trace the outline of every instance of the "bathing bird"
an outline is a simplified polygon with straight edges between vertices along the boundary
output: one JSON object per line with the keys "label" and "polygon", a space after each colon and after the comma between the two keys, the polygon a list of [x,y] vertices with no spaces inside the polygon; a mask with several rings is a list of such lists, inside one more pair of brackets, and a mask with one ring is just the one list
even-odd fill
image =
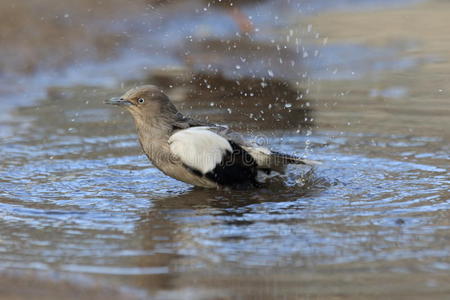
{"label": "bathing bird", "polygon": [[161,89],[152,85],[145,85],[131,89],[120,97],[107,100],[104,103],[116,105],[126,108],[131,114],[136,126],[140,144],[144,152],[153,165],[167,175],[176,179],[195,186],[207,188],[246,188],[259,187],[263,184],[258,179],[259,174],[269,174],[273,171],[283,173],[288,164],[302,164],[313,165],[319,162],[303,159],[293,155],[281,153],[245,140],[241,135],[231,130],[227,126],[212,124],[188,117],[179,112],[175,106]]}

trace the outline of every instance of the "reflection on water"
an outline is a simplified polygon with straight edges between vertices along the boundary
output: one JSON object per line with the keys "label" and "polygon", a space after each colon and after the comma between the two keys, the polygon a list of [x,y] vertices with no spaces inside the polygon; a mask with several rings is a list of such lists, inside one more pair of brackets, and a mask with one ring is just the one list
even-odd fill
{"label": "reflection on water", "polygon": [[[20,105],[27,104],[34,99],[45,96],[45,88],[55,86],[92,85],[113,86],[130,79],[141,79],[150,71],[159,68],[192,68],[196,71],[220,73],[232,78],[249,77],[260,77],[284,79],[304,85],[311,80],[320,78],[333,79],[352,78],[386,70],[403,70],[416,66],[420,61],[413,57],[399,57],[405,45],[392,45],[387,48],[369,48],[354,44],[327,45],[328,37],[323,36],[303,20],[308,14],[340,8],[366,8],[372,5],[371,1],[309,1],[300,0],[278,1],[246,1],[240,9],[254,24],[254,31],[250,34],[241,34],[237,25],[222,6],[209,5],[207,1],[200,0],[182,1],[149,1],[139,0],[124,6],[122,1],[101,2],[90,0],[84,0],[76,5],[66,1],[45,0],[36,2],[0,3],[0,40],[4,46],[0,50],[0,91],[4,94],[15,98]],[[404,4],[403,0],[390,1],[377,1],[377,5]],[[13,108],[17,105],[4,101],[2,109]],[[34,28],[33,33],[28,33],[27,28]]]}
{"label": "reflection on water", "polygon": [[[309,14],[309,6],[329,8],[323,1],[287,1],[282,6],[273,1],[258,1],[257,5],[243,7],[259,30],[252,35],[236,35],[236,25],[218,9],[202,13],[191,9],[193,4],[179,4],[184,17],[156,19],[152,37],[140,23],[146,14],[132,21],[115,24],[114,30],[135,28],[136,35],[123,59],[71,68],[66,79],[45,75],[35,84],[39,87],[61,83],[86,82],[92,85],[110,84],[144,74],[144,81],[163,86],[182,111],[213,122],[228,123],[245,134],[262,138],[279,151],[303,155],[326,162],[315,169],[292,166],[283,181],[275,177],[267,188],[253,191],[219,191],[194,188],[166,176],[151,166],[139,148],[131,117],[101,103],[139,81],[127,81],[123,89],[77,86],[65,88],[52,87],[36,104],[21,107],[30,96],[25,93],[18,98],[2,98],[2,108],[9,106],[15,108],[0,118],[0,270],[36,270],[37,274],[54,271],[76,280],[84,289],[95,278],[107,286],[132,288],[125,298],[156,296],[161,299],[234,297],[266,299],[299,298],[313,296],[403,294],[448,293],[449,251],[449,193],[448,162],[449,144],[446,94],[439,82],[439,74],[447,74],[448,65],[442,64],[439,72],[425,73],[429,55],[407,54],[416,43],[392,43],[388,46],[363,46],[346,41],[331,44],[310,26],[297,24],[299,9]],[[153,70],[158,65],[183,67]],[[318,77],[326,82],[322,85],[313,83]],[[425,77],[433,79],[431,83],[419,80]],[[371,78],[382,73],[382,81]]]}
{"label": "reflection on water", "polygon": [[[299,131],[309,130],[314,124],[313,112],[305,90],[278,79],[240,76],[239,79],[229,79],[219,72],[208,73],[182,72],[171,71],[173,72],[162,72],[149,76],[147,82],[151,82],[166,89],[172,99],[181,99],[187,101],[179,103],[181,108],[196,109],[195,113],[212,122],[234,125],[241,130],[248,129],[272,129],[295,128]],[[264,135],[258,135],[263,139]]]}
{"label": "reflection on water", "polygon": [[[269,141],[280,150],[293,153],[309,148],[314,158],[327,162],[312,173],[295,167],[290,169],[287,186],[276,183],[265,189],[253,191],[221,191],[196,189],[167,177],[151,166],[139,150],[130,118],[100,103],[107,93],[91,89],[77,88],[54,90],[40,106],[19,109],[15,116],[17,120],[29,119],[30,127],[12,129],[13,136],[1,143],[2,156],[0,177],[1,219],[1,268],[55,270],[110,278],[149,291],[190,286],[218,289],[233,294],[233,289],[226,289],[223,283],[234,274],[255,273],[254,281],[268,268],[294,274],[323,272],[342,266],[349,270],[383,270],[387,272],[447,272],[450,266],[446,236],[448,228],[448,174],[444,164],[447,144],[440,138],[391,135],[357,134],[321,131],[308,136],[289,130]],[[189,274],[196,274],[198,284],[193,284]],[[242,124],[256,121],[242,117]],[[300,178],[306,178],[306,184],[295,183]],[[251,283],[242,277],[242,287]],[[431,259],[434,263],[420,263]]]}

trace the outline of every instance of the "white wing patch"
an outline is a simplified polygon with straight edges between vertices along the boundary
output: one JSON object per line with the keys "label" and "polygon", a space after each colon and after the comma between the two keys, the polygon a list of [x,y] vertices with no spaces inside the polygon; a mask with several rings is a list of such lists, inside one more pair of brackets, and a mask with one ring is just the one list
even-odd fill
{"label": "white wing patch", "polygon": [[224,154],[228,151],[232,152],[232,148],[229,142],[221,136],[209,130],[209,127],[194,127],[178,131],[171,136],[168,141],[170,146],[170,151],[174,154],[179,157],[182,162],[189,167],[198,170],[204,174],[205,174],[213,170],[222,160]]}
{"label": "white wing patch", "polygon": [[271,168],[270,164],[271,156],[272,152],[267,148],[260,146],[242,146],[242,148],[248,152],[255,160],[258,166],[262,168]]}

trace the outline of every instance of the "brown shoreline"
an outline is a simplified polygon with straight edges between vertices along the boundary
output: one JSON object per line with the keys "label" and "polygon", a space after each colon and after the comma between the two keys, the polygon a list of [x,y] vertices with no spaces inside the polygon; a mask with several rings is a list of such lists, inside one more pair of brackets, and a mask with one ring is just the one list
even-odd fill
{"label": "brown shoreline", "polygon": [[[327,37],[328,45],[344,43],[386,48],[399,48],[398,59],[405,58],[413,60],[418,64],[413,67],[403,70],[369,73],[358,79],[352,80],[321,80],[312,88],[311,96],[316,102],[315,109],[318,116],[317,121],[319,128],[325,129],[350,131],[354,130],[380,133],[387,132],[402,134],[427,135],[449,138],[449,120],[450,108],[448,104],[450,93],[448,86],[448,75],[450,71],[450,37],[447,33],[448,23],[450,16],[450,3],[441,1],[430,0],[419,4],[392,9],[380,9],[358,12],[333,12],[321,14],[301,21],[311,25],[323,37]],[[399,97],[391,98],[382,95],[374,96],[369,92],[381,93],[386,90],[405,87],[405,94]],[[417,122],[417,116],[428,116],[428,121],[424,123]],[[347,124],[358,124],[358,126],[347,126]]]}
{"label": "brown shoreline", "polygon": [[28,271],[12,271],[0,272],[0,300],[11,300],[40,299],[53,300],[89,299],[130,300],[143,299],[143,297],[132,292],[125,292],[115,287],[110,283],[107,284],[86,276],[75,274],[71,280],[72,276],[55,272],[51,273],[46,272]]}

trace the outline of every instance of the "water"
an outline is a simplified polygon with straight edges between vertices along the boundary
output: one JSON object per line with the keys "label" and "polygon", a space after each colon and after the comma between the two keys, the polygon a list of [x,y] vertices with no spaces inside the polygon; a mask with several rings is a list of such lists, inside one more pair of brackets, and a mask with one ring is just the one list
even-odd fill
{"label": "water", "polygon": [[[450,205],[448,92],[444,83],[450,67],[445,59],[431,61],[429,57],[448,57],[445,37],[437,35],[434,39],[442,41],[441,51],[432,51],[425,47],[413,55],[407,51],[418,43],[406,43],[371,48],[343,40],[323,49],[321,56],[311,57],[286,70],[280,65],[270,65],[274,78],[251,78],[250,67],[254,65],[259,55],[248,51],[246,39],[229,58],[219,52],[221,74],[208,73],[207,63],[192,64],[192,70],[149,70],[147,80],[165,87],[181,109],[197,117],[230,124],[247,135],[266,142],[279,151],[303,155],[325,162],[314,169],[291,167],[284,183],[276,182],[263,189],[251,191],[223,191],[196,189],[163,175],[149,163],[140,150],[131,118],[127,113],[102,104],[104,99],[117,95],[137,81],[125,82],[123,89],[93,86],[52,87],[38,100],[19,106],[2,97],[12,108],[0,122],[0,252],[1,288],[7,292],[14,286],[23,286],[24,291],[36,291],[28,283],[39,280],[39,290],[57,299],[57,290],[52,284],[76,287],[66,290],[65,296],[76,295],[79,290],[90,291],[100,299],[113,292],[117,299],[147,298],[153,296],[157,299],[203,299],[230,298],[287,299],[307,297],[445,297],[450,291],[448,285],[450,265],[449,253]],[[311,74],[295,89],[295,76],[305,72]],[[256,66],[268,74],[265,62]],[[319,46],[308,44],[311,53]],[[202,58],[201,46],[195,53]],[[260,93],[261,81],[267,87]],[[231,61],[239,61],[240,70]]]}
{"label": "water", "polygon": [[[1,194],[1,268],[82,273],[125,282],[151,293],[164,287],[160,280],[178,288],[193,285],[199,292],[212,286],[228,296],[241,291],[227,288],[223,284],[233,275],[259,274],[241,279],[240,285],[246,286],[273,268],[276,274],[321,274],[339,269],[351,276],[352,272],[383,273],[447,273],[449,268],[448,221],[449,213],[448,142],[445,138],[408,135],[358,133],[317,130],[310,137],[291,131],[264,132],[272,146],[281,151],[303,153],[307,142],[313,150],[310,157],[324,161],[315,171],[309,187],[291,183],[306,171],[292,168],[290,174],[291,185],[247,192],[230,192],[195,189],[167,177],[151,166],[139,150],[130,117],[100,103],[104,95],[92,89],[74,88],[64,93],[73,97],[45,100],[35,107],[23,108],[15,112],[15,120],[29,126],[11,126],[11,136],[3,140],[0,148],[2,157],[0,178]],[[192,284],[192,273],[197,274],[199,283]],[[275,287],[284,283],[283,279],[274,279]],[[331,280],[339,280],[340,275],[331,275]],[[416,289],[428,289],[425,282]]]}

